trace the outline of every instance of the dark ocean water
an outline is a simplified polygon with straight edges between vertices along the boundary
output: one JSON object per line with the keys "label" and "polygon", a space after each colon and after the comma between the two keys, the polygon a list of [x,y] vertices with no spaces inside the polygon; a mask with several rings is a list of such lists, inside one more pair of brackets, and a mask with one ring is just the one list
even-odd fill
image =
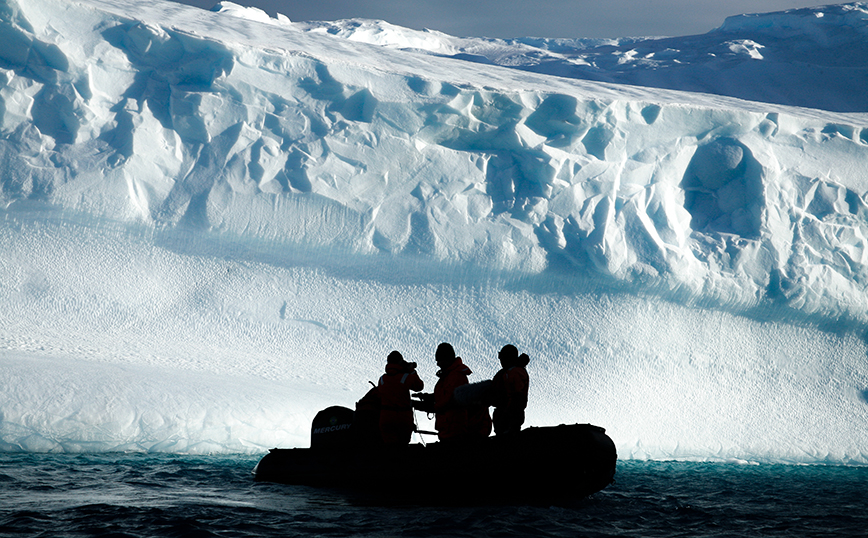
{"label": "dark ocean water", "polygon": [[[190,456],[127,454],[0,454],[0,536],[236,536],[240,537],[285,536],[355,536],[579,537],[620,536],[639,537],[674,536],[695,537],[776,536],[797,537],[868,536],[868,467],[761,465],[667,462],[619,462],[615,484],[588,499],[555,506],[537,505],[418,506],[410,500],[396,504],[381,499],[338,491],[253,482],[251,471],[259,457],[245,456]],[[435,469],[417,469],[418,481],[407,483],[408,492],[440,474]]]}

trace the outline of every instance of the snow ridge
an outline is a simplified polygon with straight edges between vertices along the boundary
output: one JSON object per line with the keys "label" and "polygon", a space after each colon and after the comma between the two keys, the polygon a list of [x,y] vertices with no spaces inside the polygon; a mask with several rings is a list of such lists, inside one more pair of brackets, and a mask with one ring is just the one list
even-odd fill
{"label": "snow ridge", "polygon": [[597,39],[518,38],[514,39],[458,38],[435,32],[400,29],[381,21],[342,21],[298,24],[307,31],[327,33],[347,39],[403,49],[422,49],[430,53],[479,63],[492,64],[561,77],[717,94],[756,101],[844,112],[868,112],[868,97],[862,89],[868,80],[868,3],[857,2],[780,12],[729,17],[721,27],[703,35],[680,37]]}
{"label": "snow ridge", "polygon": [[[863,326],[867,323],[865,163],[868,159],[868,131],[858,124],[800,118],[797,111],[759,113],[738,109],[655,102],[650,93],[635,97],[500,89],[324,61],[306,53],[258,50],[136,20],[115,19],[77,43],[51,42],[8,0],[13,16],[4,27],[23,50],[7,49],[2,148],[7,171],[2,180],[3,203],[11,210],[22,201],[41,201],[99,217],[173,226],[183,223],[213,232],[296,245],[336,248],[358,255],[410,255],[448,264],[469,264],[497,271],[538,274],[548,271],[590,273],[611,284],[643,282],[648,289],[682,301],[749,310],[758,304],[781,305],[797,313]],[[94,61],[82,63],[62,52],[91,48]],[[429,72],[448,69],[449,60],[439,60]]]}

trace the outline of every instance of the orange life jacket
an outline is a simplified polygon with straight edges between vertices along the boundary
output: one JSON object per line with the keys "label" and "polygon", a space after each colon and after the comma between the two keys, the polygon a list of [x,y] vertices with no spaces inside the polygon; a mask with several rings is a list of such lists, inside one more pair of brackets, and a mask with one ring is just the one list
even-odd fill
{"label": "orange life jacket", "polygon": [[503,407],[517,409],[525,409],[527,405],[527,401],[529,386],[529,377],[525,368],[521,366],[513,366],[513,367],[501,369],[494,377],[492,391],[494,395],[495,407]]}
{"label": "orange life jacket", "polygon": [[455,388],[469,383],[468,377],[472,372],[458,356],[453,363],[438,373],[439,378],[434,390],[435,424],[439,439],[444,440],[467,438],[486,437],[490,434],[492,422],[486,407],[479,406],[470,408],[457,407],[452,399]]}
{"label": "orange life jacket", "polygon": [[525,368],[519,365],[501,369],[494,377],[492,390],[495,409],[493,425],[496,433],[518,433],[524,421],[524,411],[527,405],[529,382],[529,377]]}
{"label": "orange life jacket", "polygon": [[387,364],[386,372],[380,379],[377,387],[380,397],[380,418],[379,422],[382,439],[387,444],[408,444],[415,425],[411,404],[410,391],[421,391],[424,387],[424,383],[414,371],[408,372],[402,364]]}
{"label": "orange life jacket", "polygon": [[468,383],[468,375],[472,372],[462,361],[458,356],[452,364],[438,372],[439,378],[434,388],[435,416],[435,427],[438,433],[438,439],[445,440],[465,436],[468,430],[467,421],[467,409],[456,407],[452,399],[455,388]]}

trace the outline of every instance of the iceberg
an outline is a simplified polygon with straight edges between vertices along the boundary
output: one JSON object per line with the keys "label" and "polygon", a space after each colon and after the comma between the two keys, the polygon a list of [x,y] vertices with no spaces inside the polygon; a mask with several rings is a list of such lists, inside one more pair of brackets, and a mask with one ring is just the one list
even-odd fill
{"label": "iceberg", "polygon": [[[402,29],[381,21],[299,23],[222,1],[212,12],[162,1],[133,5],[115,0],[0,0],[0,212],[0,451],[95,451],[260,452],[273,446],[306,446],[311,417],[332,404],[351,406],[379,375],[392,348],[419,364],[422,378],[433,383],[435,345],[449,340],[481,379],[495,374],[497,349],[511,342],[532,358],[529,425],[588,422],[606,427],[622,458],[730,459],[801,463],[868,464],[868,108],[864,100],[864,36],[868,30],[868,4],[858,3],[733,18],[707,36],[600,43],[541,40],[483,40]],[[802,34],[814,37],[817,66],[834,57],[836,68],[797,70],[785,44]],[[763,79],[744,94],[733,90],[754,65],[766,61]],[[824,71],[826,86],[803,84]]]}

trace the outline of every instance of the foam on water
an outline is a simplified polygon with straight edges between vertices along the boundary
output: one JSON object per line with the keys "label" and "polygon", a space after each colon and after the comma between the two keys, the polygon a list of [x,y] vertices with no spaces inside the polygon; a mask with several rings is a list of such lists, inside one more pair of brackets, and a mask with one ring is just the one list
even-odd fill
{"label": "foam on water", "polygon": [[481,379],[494,374],[496,350],[510,341],[532,357],[529,423],[592,422],[607,427],[622,457],[868,463],[868,365],[866,361],[868,204],[868,117],[755,103],[716,96],[573,81],[351,41],[224,5],[221,13],[169,4],[129,5],[100,0],[70,4],[53,0],[3,1],[0,26],[11,46],[2,52],[2,224],[0,228],[0,350],[0,441],[4,450],[260,451],[272,445],[305,446],[308,422],[317,409],[333,404],[352,405],[378,375],[389,349],[400,349],[434,385],[433,348],[450,340]]}

